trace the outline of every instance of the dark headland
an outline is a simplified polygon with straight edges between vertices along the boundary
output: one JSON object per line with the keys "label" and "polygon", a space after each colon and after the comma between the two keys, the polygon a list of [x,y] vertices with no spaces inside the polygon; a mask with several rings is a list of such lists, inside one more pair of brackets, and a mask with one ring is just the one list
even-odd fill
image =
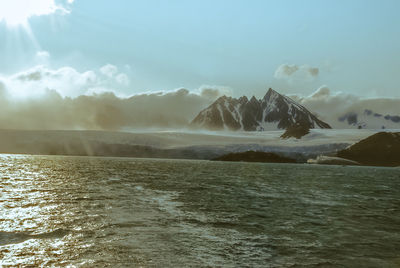
{"label": "dark headland", "polygon": [[273,163],[296,163],[296,160],[291,158],[281,156],[277,154],[268,152],[250,151],[245,151],[247,152],[231,153],[227,154],[213,159],[211,160],[218,161],[235,161],[252,162]]}
{"label": "dark headland", "polygon": [[379,132],[362,140],[347,148],[338,152],[336,156],[343,158],[359,162],[363,165],[374,166],[384,166],[389,167],[400,166],[400,132]]}
{"label": "dark headland", "polygon": [[[307,163],[324,164],[355,165],[374,166],[393,167],[400,166],[400,132],[379,132],[360,141],[343,150],[338,151],[335,156],[319,156],[316,160],[310,159]],[[282,156],[271,152],[247,151],[245,152],[229,153],[211,160],[222,161],[234,161],[253,162],[276,163],[299,163],[294,159]]]}

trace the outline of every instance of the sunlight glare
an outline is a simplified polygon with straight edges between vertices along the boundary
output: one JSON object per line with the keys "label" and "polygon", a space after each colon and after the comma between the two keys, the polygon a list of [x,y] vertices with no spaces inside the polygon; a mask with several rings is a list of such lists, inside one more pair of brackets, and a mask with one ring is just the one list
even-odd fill
{"label": "sunlight glare", "polygon": [[59,11],[63,13],[69,13],[69,11],[62,7],[57,5],[54,0],[13,0],[9,1],[0,1],[0,22],[3,21],[9,26],[27,26],[29,18],[33,16],[37,16],[46,15]]}

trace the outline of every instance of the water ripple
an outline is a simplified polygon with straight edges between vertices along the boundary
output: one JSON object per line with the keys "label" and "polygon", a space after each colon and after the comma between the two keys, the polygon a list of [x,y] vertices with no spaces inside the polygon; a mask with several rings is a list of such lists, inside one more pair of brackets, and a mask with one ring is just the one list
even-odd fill
{"label": "water ripple", "polygon": [[155,267],[329,267],[400,267],[400,173],[399,169],[356,167],[352,168],[317,166],[272,164],[116,158],[60,157],[7,155],[0,157],[0,266],[61,266],[98,267],[108,266],[123,267],[132,266]]}

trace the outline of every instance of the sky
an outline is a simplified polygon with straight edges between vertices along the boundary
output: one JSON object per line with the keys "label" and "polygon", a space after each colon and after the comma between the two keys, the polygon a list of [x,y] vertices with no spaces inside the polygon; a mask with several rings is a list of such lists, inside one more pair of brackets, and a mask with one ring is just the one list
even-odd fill
{"label": "sky", "polygon": [[[328,89],[329,95],[348,94],[355,98],[400,98],[400,90],[398,80],[400,76],[400,15],[400,0],[302,0],[205,0],[199,1],[167,0],[0,0],[0,89],[8,96],[21,100],[40,98],[54,91],[62,98],[74,98],[111,92],[120,98],[157,94],[174,95],[185,94],[192,98],[194,93],[200,99],[197,108],[224,94],[236,97],[244,95],[262,97],[270,86],[282,93],[302,98],[311,97],[321,88]],[[397,112],[394,107],[389,113]]]}
{"label": "sky", "polygon": [[[0,73],[8,75],[43,64],[36,53],[43,51],[48,68],[56,69],[68,66],[80,72],[96,70],[108,64],[114,65],[129,77],[130,86],[118,89],[127,95],[149,91],[170,90],[182,87],[192,89],[205,85],[217,85],[231,88],[234,95],[261,95],[269,86],[286,93],[309,94],[322,85],[326,85],[335,91],[343,91],[369,97],[400,97],[398,78],[400,74],[400,18],[398,14],[400,2],[396,0],[355,0],[315,1],[215,0],[192,1],[176,0],[150,0],[146,1],[126,0],[70,0],[54,2],[61,9],[28,18],[29,32],[20,25],[8,27],[4,18],[0,24]],[[320,70],[316,77],[298,73],[297,77],[285,77],[274,75],[281,64],[301,66],[306,65]],[[15,0],[32,2],[35,7],[42,1],[44,10],[52,0]],[[11,6],[14,0],[1,0],[0,6]]]}

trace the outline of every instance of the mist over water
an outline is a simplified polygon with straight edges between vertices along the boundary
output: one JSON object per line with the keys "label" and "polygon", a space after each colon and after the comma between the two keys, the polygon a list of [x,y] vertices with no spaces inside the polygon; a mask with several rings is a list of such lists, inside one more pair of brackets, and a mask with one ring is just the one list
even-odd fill
{"label": "mist over water", "polygon": [[19,264],[36,266],[44,265],[95,267],[109,266],[120,267],[134,266],[153,267],[225,266],[232,267],[285,267],[296,266],[319,267],[398,267],[400,263],[400,169],[389,168],[324,166],[214,162],[204,161],[116,158],[70,157],[3,155],[0,159],[0,264],[6,267]]}

